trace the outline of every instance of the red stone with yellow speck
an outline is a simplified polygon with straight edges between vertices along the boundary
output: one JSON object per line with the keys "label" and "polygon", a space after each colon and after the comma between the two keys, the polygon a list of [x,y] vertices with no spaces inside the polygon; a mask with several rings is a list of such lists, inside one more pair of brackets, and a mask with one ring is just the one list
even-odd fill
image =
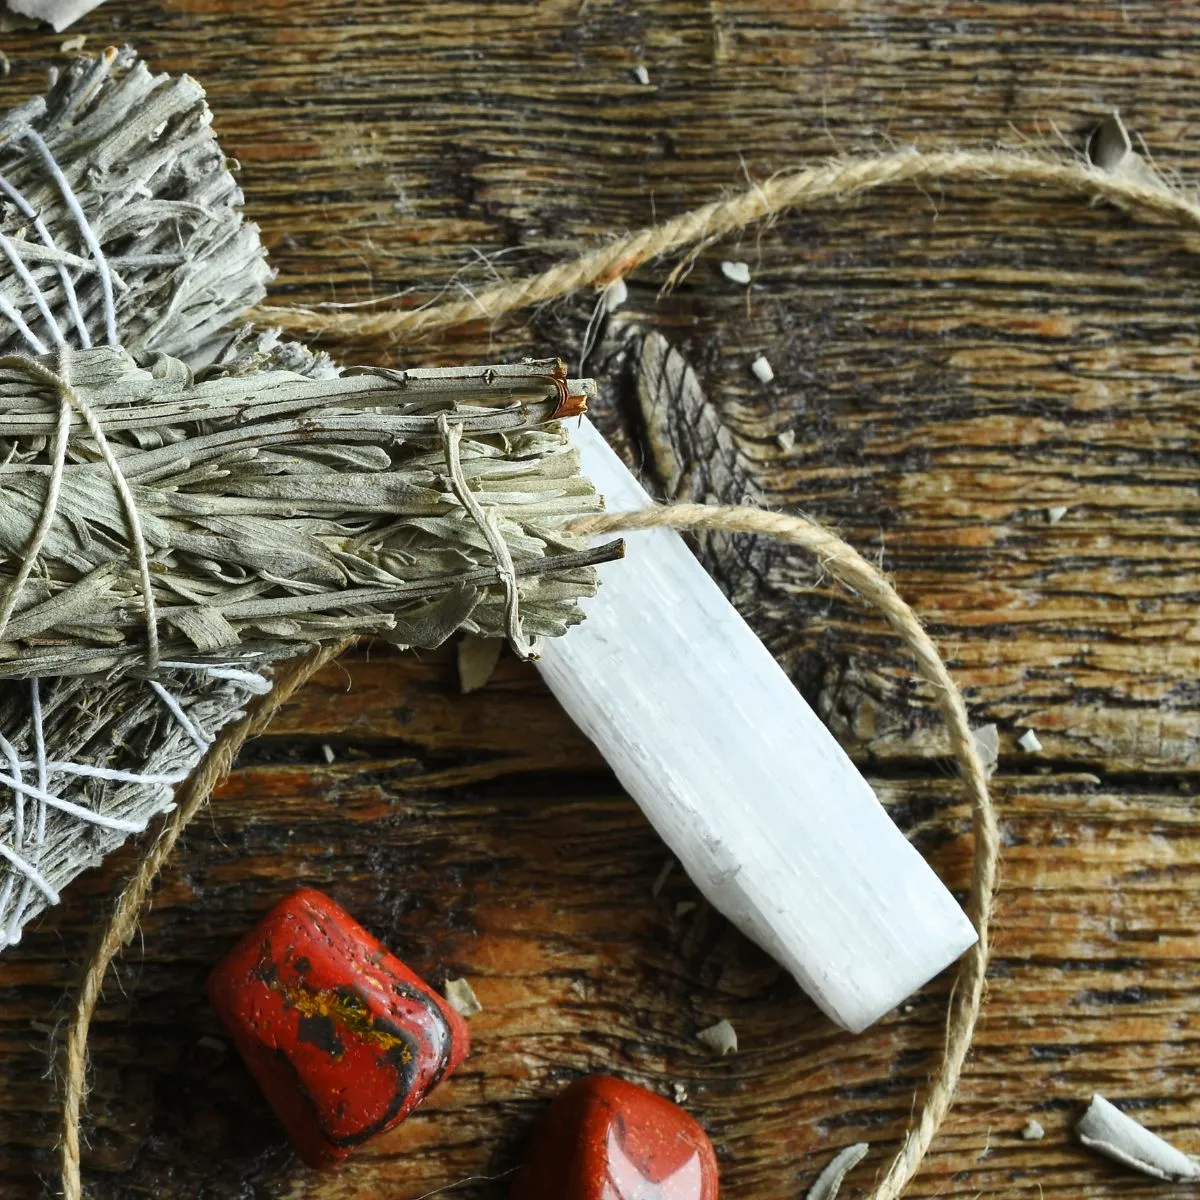
{"label": "red stone with yellow speck", "polygon": [[609,1076],[595,1075],[573,1083],[555,1101],[535,1133],[527,1163],[515,1183],[511,1200],[718,1200],[718,1171],[713,1147],[700,1125],[673,1103],[638,1086]]}
{"label": "red stone with yellow speck", "polygon": [[276,905],[213,971],[207,984],[210,998],[242,1056],[287,1131],[302,1161],[320,1167],[340,1160],[365,1141],[402,1121],[467,1055],[470,1040],[464,1022],[454,1010],[331,899],[313,889],[300,889]]}

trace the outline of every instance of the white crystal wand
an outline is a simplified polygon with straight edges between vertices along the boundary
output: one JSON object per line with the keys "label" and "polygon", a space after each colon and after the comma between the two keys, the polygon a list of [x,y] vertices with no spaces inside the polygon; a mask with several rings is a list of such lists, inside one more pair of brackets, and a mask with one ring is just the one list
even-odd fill
{"label": "white crystal wand", "polygon": [[[602,588],[582,604],[588,618],[567,637],[544,641],[538,668],[566,710],[597,747],[708,900],[787,969],[831,1020],[857,1033],[869,1025],[951,963],[975,941],[975,931],[954,898],[890,819],[868,783],[674,530],[657,529],[631,534],[625,562],[601,569]],[[584,469],[613,512],[644,508],[651,498],[586,418],[571,429]]]}

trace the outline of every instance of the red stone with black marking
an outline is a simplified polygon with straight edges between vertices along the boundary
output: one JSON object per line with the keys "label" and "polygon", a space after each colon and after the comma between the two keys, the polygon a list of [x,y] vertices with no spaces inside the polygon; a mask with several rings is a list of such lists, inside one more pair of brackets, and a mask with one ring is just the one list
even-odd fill
{"label": "red stone with black marking", "polygon": [[641,1087],[609,1076],[597,1075],[578,1080],[556,1098],[534,1136],[527,1163],[515,1182],[511,1200],[718,1200],[717,1162],[711,1143],[700,1125],[675,1104]]}
{"label": "red stone with black marking", "polygon": [[287,1131],[302,1161],[320,1167],[342,1159],[355,1147],[403,1120],[467,1055],[470,1040],[464,1022],[454,1010],[332,900],[316,890],[300,889],[276,905],[213,971],[208,982],[209,996],[237,1047]]}

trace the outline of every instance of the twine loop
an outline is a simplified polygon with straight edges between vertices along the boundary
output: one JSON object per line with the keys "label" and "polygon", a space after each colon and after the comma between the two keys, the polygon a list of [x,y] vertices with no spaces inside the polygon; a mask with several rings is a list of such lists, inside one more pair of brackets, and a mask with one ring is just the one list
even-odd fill
{"label": "twine loop", "polygon": [[482,533],[496,562],[497,575],[505,594],[506,636],[513,650],[522,661],[528,661],[535,657],[532,645],[523,632],[519,606],[520,600],[516,569],[509,547],[499,525],[499,517],[494,508],[484,509],[469,486],[462,468],[460,450],[463,431],[461,422],[452,420],[449,414],[441,413],[437,425],[443,443],[450,485],[455,496]]}
{"label": "twine loop", "polygon": [[71,349],[64,343],[57,352],[57,372],[36,359],[23,355],[0,355],[0,368],[19,371],[57,395],[60,401],[51,472],[41,513],[17,571],[0,604],[0,639],[8,625],[55,520],[65,472],[65,461],[72,425],[71,412],[77,414],[92,437],[112,479],[125,518],[132,555],[135,561],[143,600],[147,637],[147,665],[152,672],[159,666],[159,645],[156,608],[149,562],[149,552],[136,499],[95,411],[70,384]]}
{"label": "twine loop", "polygon": [[[919,1115],[872,1200],[897,1200],[918,1169],[951,1104],[972,1040],[982,1000],[989,950],[988,934],[999,853],[998,827],[982,761],[970,732],[965,702],[929,635],[883,574],[836,534],[808,518],[778,514],[746,505],[728,506],[682,504],[590,517],[569,524],[568,531],[580,535],[664,527],[759,534],[799,546],[816,556],[829,573],[883,614],[915,657],[921,676],[932,686],[971,800],[976,845],[968,911],[979,938],[963,959],[954,990],[943,1057]],[[164,865],[183,830],[227,774],[243,743],[266,727],[273,713],[313,674],[349,646],[349,640],[293,664],[251,716],[221,736],[183,791],[180,805],[119,896],[85,972],[67,1042],[63,1113],[62,1183],[65,1200],[83,1200],[79,1154],[79,1125],[86,1070],[87,1035],[104,978],[114,957],[132,935],[156,875]],[[463,506],[470,495],[456,455],[461,428],[444,416],[441,422],[450,473]],[[486,533],[486,514],[477,517]]]}

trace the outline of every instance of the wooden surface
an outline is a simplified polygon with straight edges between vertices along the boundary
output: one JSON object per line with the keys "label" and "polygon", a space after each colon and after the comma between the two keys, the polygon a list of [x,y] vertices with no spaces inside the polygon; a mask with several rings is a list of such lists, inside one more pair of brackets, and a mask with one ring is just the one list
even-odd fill
{"label": "wooden surface", "polygon": [[[653,483],[669,474],[638,416],[620,350],[635,327],[660,331],[690,360],[726,431],[720,470],[692,474],[691,492],[721,492],[740,471],[771,500],[821,515],[884,565],[936,635],[980,722],[999,724],[1005,853],[988,1004],[957,1105],[912,1195],[1067,1198],[1190,1195],[1128,1175],[1076,1146],[1068,1129],[1096,1089],[1187,1149],[1200,1152],[1200,980],[1197,975],[1200,731],[1196,245],[1098,206],[958,189],[885,192],[854,208],[792,217],[706,253],[674,294],[656,298],[665,270],[643,272],[593,360],[615,405],[600,421]],[[449,653],[402,658],[373,652],[324,673],[245,756],[231,782],[189,834],[106,995],[94,1037],[88,1172],[95,1197],[413,1198],[468,1178],[508,1172],[545,1099],[579,1070],[613,1070],[670,1092],[679,1083],[719,1148],[726,1197],[791,1200],[837,1147],[866,1138],[874,1149],[851,1183],[865,1189],[896,1147],[942,1035],[947,979],[858,1039],[835,1031],[771,964],[705,909],[675,915],[694,892],[677,873],[651,898],[664,850],[530,672],[507,658],[485,691],[461,698]],[[198,74],[280,273],[276,293],[312,302],[481,285],[493,271],[534,268],[592,238],[682,210],[805,158],[908,142],[983,145],[997,138],[1077,148],[1098,117],[1117,106],[1162,165],[1197,180],[1195,4],[742,0],[483,2],[114,0],[79,24],[93,45],[130,39],[160,68]],[[297,1168],[202,998],[206,970],[271,901],[300,882],[324,887],[430,979],[467,974],[485,1005],[468,1065],[413,1118],[326,1179]],[[713,565],[947,882],[962,889],[969,861],[968,821],[935,719],[881,626],[787,553],[737,545],[713,548]],[[0,962],[0,1193],[32,1197],[53,1171],[56,1115],[44,1065],[57,1005],[126,857],[78,881],[67,901]],[[337,348],[345,357],[411,363],[577,352],[593,299],[583,296],[522,325],[470,330],[438,346]],[[39,90],[62,36],[8,32],[5,102]],[[735,1059],[711,1059],[693,1033],[720,1016],[734,1020],[743,1049]],[[746,259],[755,276],[749,293],[721,277],[720,258]],[[482,1200],[505,1195],[506,1181],[464,1183],[453,1195]],[[1022,756],[1014,742],[1023,725],[1035,726],[1046,751]],[[765,351],[778,382],[758,386],[746,364]],[[1025,1143],[1017,1133],[1034,1115],[1047,1138]]]}

